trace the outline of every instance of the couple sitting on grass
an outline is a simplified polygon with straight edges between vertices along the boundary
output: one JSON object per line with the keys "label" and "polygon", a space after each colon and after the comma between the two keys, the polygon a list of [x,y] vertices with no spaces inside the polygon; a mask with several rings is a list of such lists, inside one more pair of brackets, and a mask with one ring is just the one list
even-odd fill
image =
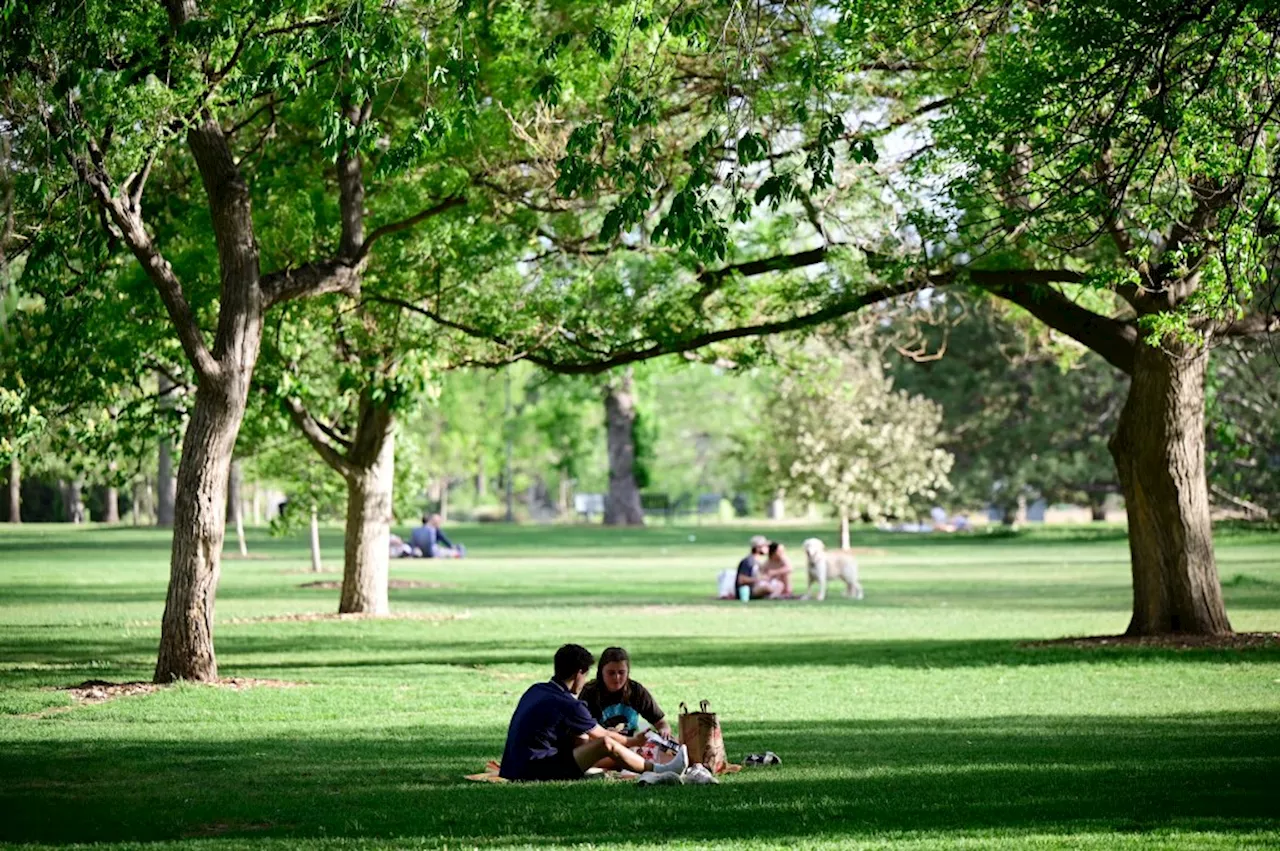
{"label": "couple sitting on grass", "polygon": [[741,599],[794,599],[792,585],[792,566],[781,543],[769,540],[763,536],[758,535],[751,538],[749,554],[738,564],[735,581],[735,593]]}
{"label": "couple sitting on grass", "polygon": [[645,744],[645,737],[637,732],[642,717],[668,738],[672,732],[655,700],[643,686],[629,678],[629,657],[623,648],[610,647],[602,654],[595,681],[586,682],[595,657],[584,647],[567,643],[555,653],[553,679],[531,686],[520,699],[510,723],[499,775],[509,780],[526,781],[570,780],[582,778],[590,767],[625,768],[635,772],[682,773],[689,763],[686,748],[681,745],[672,761],[659,765],[647,760],[633,749]]}

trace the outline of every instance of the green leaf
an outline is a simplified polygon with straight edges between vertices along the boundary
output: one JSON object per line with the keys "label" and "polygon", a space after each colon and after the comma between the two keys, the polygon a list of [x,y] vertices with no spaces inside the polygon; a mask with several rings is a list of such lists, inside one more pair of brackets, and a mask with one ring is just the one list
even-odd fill
{"label": "green leaf", "polygon": [[587,43],[595,53],[603,59],[607,61],[612,58],[614,49],[615,39],[611,33],[599,26],[595,26],[587,36]]}

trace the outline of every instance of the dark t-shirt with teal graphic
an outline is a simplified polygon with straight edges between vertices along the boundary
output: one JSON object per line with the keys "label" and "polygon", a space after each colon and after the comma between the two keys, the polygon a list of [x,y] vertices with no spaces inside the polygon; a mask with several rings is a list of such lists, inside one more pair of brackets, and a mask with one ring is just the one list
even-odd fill
{"label": "dark t-shirt with teal graphic", "polygon": [[648,690],[634,679],[629,682],[629,694],[624,702],[623,692],[608,692],[594,679],[583,688],[579,698],[587,705],[589,713],[604,727],[611,730],[619,723],[624,725],[623,733],[633,736],[638,729],[640,717],[655,726],[665,717],[663,712]]}

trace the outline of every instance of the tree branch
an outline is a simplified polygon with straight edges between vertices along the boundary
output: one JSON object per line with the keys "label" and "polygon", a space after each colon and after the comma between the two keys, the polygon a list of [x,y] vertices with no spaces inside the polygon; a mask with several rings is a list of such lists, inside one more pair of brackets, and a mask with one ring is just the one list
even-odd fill
{"label": "tree branch", "polygon": [[1280,333],[1280,312],[1270,314],[1258,314],[1241,318],[1230,322],[1218,323],[1215,330],[1217,334],[1222,336],[1239,337],[1261,336],[1274,333]]}
{"label": "tree branch", "polygon": [[[713,344],[741,338],[772,335],[806,328],[839,318],[869,305],[918,290],[920,286],[916,281],[882,287],[845,299],[811,312],[769,322],[705,332],[680,339],[655,343],[644,348],[615,351],[591,360],[559,360],[530,351],[504,362],[527,360],[551,372],[567,375],[589,375],[602,373],[616,367],[639,362],[666,355],[692,351]],[[378,296],[372,298],[422,315],[443,326],[457,330],[469,336],[504,346],[512,346],[504,338],[446,318],[437,312],[399,299]]]}
{"label": "tree branch", "polygon": [[[341,225],[341,233],[339,245],[339,258],[358,259],[364,248],[364,204],[365,192],[360,154],[347,139],[343,144],[337,159],[336,167],[339,190],[339,205]],[[366,102],[364,106],[344,104],[344,116],[352,126],[358,128],[367,116],[370,105]]]}
{"label": "tree branch", "polygon": [[330,435],[306,409],[300,400],[290,397],[284,397],[283,403],[286,410],[295,424],[326,463],[339,473],[345,476],[350,470],[350,465]]}
{"label": "tree branch", "polygon": [[159,293],[185,353],[200,378],[212,378],[218,375],[220,368],[207,345],[184,293],[182,286],[171,265],[153,244],[137,208],[116,196],[105,173],[93,168],[80,157],[69,155],[74,169],[85,184],[89,186],[104,211],[119,230],[122,237]]}
{"label": "tree branch", "polygon": [[354,297],[360,295],[361,275],[365,260],[352,261],[343,259],[331,259],[286,268],[263,276],[261,283],[266,307],[297,298],[336,292],[340,292]]}
{"label": "tree branch", "polygon": [[1095,352],[1126,374],[1132,374],[1136,346],[1138,341],[1137,330],[1131,323],[1097,314],[1079,305],[1048,285],[1052,282],[1075,282],[1082,278],[1078,273],[1060,272],[1056,277],[1030,271],[970,272],[970,280],[996,295],[1022,307],[1047,325],[1071,337]]}
{"label": "tree branch", "polygon": [[452,196],[405,219],[380,226],[373,231],[361,244],[359,256],[362,257],[368,254],[374,243],[385,236],[405,230],[425,220],[467,203],[466,195]]}

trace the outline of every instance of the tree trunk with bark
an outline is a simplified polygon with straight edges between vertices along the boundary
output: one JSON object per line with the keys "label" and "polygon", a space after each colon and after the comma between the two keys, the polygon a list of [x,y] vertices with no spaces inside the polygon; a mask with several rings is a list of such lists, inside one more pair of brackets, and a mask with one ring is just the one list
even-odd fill
{"label": "tree trunk with bark", "polygon": [[786,515],[785,500],[785,495],[779,490],[770,502],[767,509],[767,518],[773,520],[784,520]]}
{"label": "tree trunk with bark", "polygon": [[218,674],[213,641],[214,603],[225,531],[227,489],[233,450],[246,409],[251,377],[259,355],[266,301],[261,282],[258,248],[253,230],[249,190],[219,125],[210,117],[188,130],[187,138],[207,194],[218,255],[221,283],[217,331],[210,351],[169,266],[151,252],[145,232],[132,234],[130,245],[149,268],[158,285],[198,379],[192,412],[183,437],[173,510],[173,538],[169,582],[154,680],[159,683],[179,680],[216,681]]}
{"label": "tree trunk with bark", "polygon": [[286,399],[286,406],[294,422],[324,461],[343,476],[347,487],[347,510],[344,545],[344,571],[339,609],[340,613],[386,614],[389,610],[388,591],[390,525],[392,521],[394,474],[394,414],[390,407],[375,401],[367,388],[361,395],[357,423],[351,440],[337,436],[333,429],[324,428],[297,399]]}
{"label": "tree trunk with bark", "polygon": [[21,524],[21,465],[16,452],[10,459],[8,483],[8,522],[14,524]]}
{"label": "tree trunk with bark", "polygon": [[608,526],[637,526],[645,524],[639,489],[635,476],[636,448],[634,438],[636,411],[633,391],[634,383],[631,371],[627,370],[622,377],[606,385],[604,399],[609,477],[609,491],[606,499],[603,523]]}
{"label": "tree trunk with bark", "polygon": [[1204,458],[1204,383],[1208,354],[1203,347],[1170,342],[1159,348],[1139,343],[1136,350],[1130,390],[1110,447],[1118,472],[1128,514],[1133,590],[1133,612],[1127,635],[1182,633],[1205,635],[1229,634],[1232,630],[1224,607],[1214,553]]}
{"label": "tree trunk with bark", "polygon": [[388,613],[389,545],[394,477],[394,438],[391,413],[383,410],[376,418],[378,422],[361,422],[361,428],[376,432],[359,436],[365,438],[364,449],[370,453],[353,459],[347,478],[348,499],[344,551],[344,573],[339,612],[384,615]]}
{"label": "tree trunk with bark", "polygon": [[842,512],[840,516],[840,549],[849,549],[851,546],[850,525],[848,513]]}
{"label": "tree trunk with bark", "polygon": [[[241,352],[251,360],[229,376],[204,379],[196,391],[194,407],[184,436],[176,486],[170,578],[154,680],[161,683],[176,680],[215,681],[218,675],[213,642],[214,603],[225,531],[226,491],[233,448],[246,408],[249,378],[258,350],[262,314],[259,309],[240,341]],[[233,307],[224,303],[223,315]]]}
{"label": "tree trunk with bark", "polygon": [[[156,493],[156,525],[162,527],[171,527],[174,522],[175,491],[176,487],[172,460],[173,448],[171,439],[167,435],[160,440],[159,448]],[[173,382],[165,375],[158,374],[158,388],[161,400],[160,404],[164,408],[172,407]]]}

